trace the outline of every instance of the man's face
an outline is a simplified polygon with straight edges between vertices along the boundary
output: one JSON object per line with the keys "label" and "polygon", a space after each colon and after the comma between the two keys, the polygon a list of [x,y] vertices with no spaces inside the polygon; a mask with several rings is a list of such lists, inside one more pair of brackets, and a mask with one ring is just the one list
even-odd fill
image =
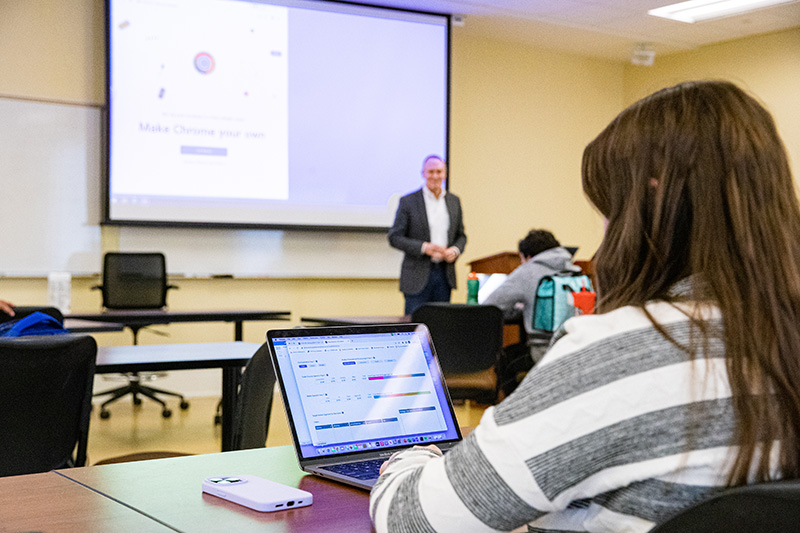
{"label": "man's face", "polygon": [[422,172],[423,177],[426,181],[426,187],[438,197],[441,193],[442,189],[442,184],[446,176],[446,167],[443,161],[433,158],[425,162]]}

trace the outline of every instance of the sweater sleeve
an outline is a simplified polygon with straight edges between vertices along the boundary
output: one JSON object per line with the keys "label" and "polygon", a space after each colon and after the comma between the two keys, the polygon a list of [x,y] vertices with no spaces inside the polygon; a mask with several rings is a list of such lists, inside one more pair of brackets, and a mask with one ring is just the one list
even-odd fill
{"label": "sweater sleeve", "polygon": [[[696,359],[664,337],[639,308],[624,308],[602,315],[585,315],[567,320],[564,335],[507,399],[485,411],[480,423],[471,434],[442,457],[424,449],[406,450],[393,458],[371,492],[370,513],[377,532],[480,532],[511,531],[527,523],[536,532],[620,531],[643,532],[724,487],[734,438],[735,421],[726,371],[724,347],[715,332]],[[673,339],[688,340],[694,332],[689,313],[669,303],[647,307]],[[721,331],[721,321],[716,317],[708,322],[708,332]]]}
{"label": "sweater sleeve", "polygon": [[482,531],[510,531],[542,516],[554,508],[541,491],[537,490],[523,498],[511,485],[530,485],[530,475],[520,475],[526,469],[513,441],[503,436],[491,419],[493,408],[489,408],[478,428],[443,457],[424,448],[413,448],[400,453],[393,457],[372,491],[370,506],[371,517],[378,532],[401,531],[447,532]]}

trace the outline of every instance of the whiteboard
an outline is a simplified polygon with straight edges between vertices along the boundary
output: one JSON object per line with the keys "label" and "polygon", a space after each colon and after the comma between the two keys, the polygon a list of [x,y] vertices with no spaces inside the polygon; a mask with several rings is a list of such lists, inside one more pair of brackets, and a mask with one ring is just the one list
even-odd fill
{"label": "whiteboard", "polygon": [[[2,177],[2,200],[0,207],[0,276],[46,276],[49,272],[60,271],[83,275],[101,272],[103,251],[101,243],[102,177],[102,111],[96,106],[71,105],[0,98],[0,158]],[[159,251],[165,253],[169,273],[193,276],[229,275],[244,277],[317,277],[394,278],[398,276],[402,254],[389,247],[385,233],[377,233],[134,227],[104,229],[119,232],[119,251]]]}
{"label": "whiteboard", "polygon": [[219,275],[230,275],[242,277],[317,277],[398,278],[402,253],[389,247],[386,235],[382,233],[360,233],[258,230],[232,230],[184,228],[123,227],[120,232],[120,249],[124,251],[161,251],[166,254],[167,268],[170,273],[196,277]]}
{"label": "whiteboard", "polygon": [[2,198],[0,212],[0,274],[10,276],[40,276],[52,271],[65,271],[80,274],[100,272],[101,245],[99,192],[101,171],[101,112],[99,108],[7,99],[0,99],[0,171],[2,175]]}

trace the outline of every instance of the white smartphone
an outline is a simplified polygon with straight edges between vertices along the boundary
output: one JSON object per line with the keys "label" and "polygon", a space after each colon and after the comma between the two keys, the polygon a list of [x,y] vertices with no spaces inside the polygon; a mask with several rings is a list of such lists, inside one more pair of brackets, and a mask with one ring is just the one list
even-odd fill
{"label": "white smartphone", "polygon": [[247,475],[240,476],[230,476],[210,477],[203,480],[202,491],[261,512],[270,512],[312,505],[312,494],[308,492],[255,476]]}

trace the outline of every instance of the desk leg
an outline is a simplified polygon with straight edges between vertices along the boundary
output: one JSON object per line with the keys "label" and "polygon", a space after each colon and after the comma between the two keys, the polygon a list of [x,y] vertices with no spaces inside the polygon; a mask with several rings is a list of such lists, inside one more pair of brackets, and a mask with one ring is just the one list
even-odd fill
{"label": "desk leg", "polygon": [[[222,412],[221,425],[221,429],[222,451],[233,451],[233,419],[237,396],[238,388],[241,378],[241,369],[237,367],[223,367],[222,372],[222,389],[221,408]],[[243,337],[243,321],[239,320],[234,322],[234,341],[242,341]]]}
{"label": "desk leg", "polygon": [[221,407],[222,411],[221,426],[221,447],[223,452],[233,450],[233,420],[237,399],[237,392],[241,377],[241,369],[238,367],[222,367],[222,390]]}

